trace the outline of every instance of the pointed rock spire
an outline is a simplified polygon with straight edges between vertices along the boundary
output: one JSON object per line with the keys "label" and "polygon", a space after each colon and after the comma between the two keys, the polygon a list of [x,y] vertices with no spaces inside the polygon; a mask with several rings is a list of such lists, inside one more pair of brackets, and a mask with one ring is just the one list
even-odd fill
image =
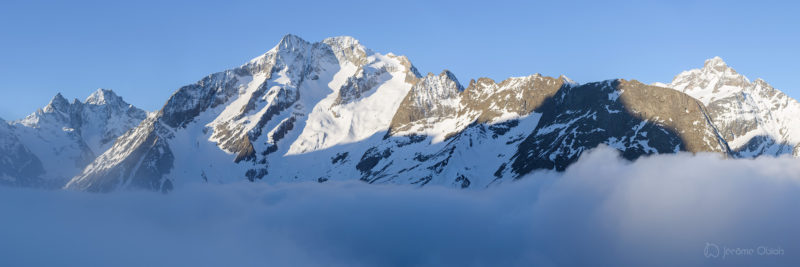
{"label": "pointed rock spire", "polygon": [[87,98],[84,102],[85,104],[100,105],[110,104],[125,103],[116,93],[109,89],[99,88]]}
{"label": "pointed rock spire", "polygon": [[437,99],[446,99],[456,97],[461,92],[465,90],[465,89],[459,82],[453,73],[448,70],[443,70],[438,76],[430,72],[411,88],[410,94],[414,94],[418,101],[425,102],[435,101]]}
{"label": "pointed rock spire", "polygon": [[68,103],[67,99],[59,92],[51,99],[50,103]]}
{"label": "pointed rock spire", "polygon": [[677,75],[668,86],[688,94],[700,100],[706,104],[718,99],[740,92],[751,85],[750,81],[744,76],[738,73],[732,68],[727,65],[720,57],[714,57],[705,61],[703,68],[685,71]]}
{"label": "pointed rock spire", "polygon": [[66,98],[65,98],[60,92],[55,95],[44,109],[45,112],[60,111],[64,112],[68,111],[70,104]]}
{"label": "pointed rock spire", "polygon": [[307,45],[310,43],[295,35],[291,34],[288,34],[283,37],[282,38],[276,47],[280,50],[293,50],[298,49],[302,46]]}
{"label": "pointed rock spire", "polygon": [[363,45],[361,45],[360,41],[350,36],[339,36],[335,37],[325,38],[322,42],[329,45],[333,47],[340,47],[344,48],[351,47],[357,47],[363,49],[364,49]]}
{"label": "pointed rock spire", "polygon": [[563,83],[573,85],[580,85],[580,84],[571,79],[565,75],[564,76],[563,74],[558,77]]}
{"label": "pointed rock spire", "polygon": [[737,74],[735,70],[728,66],[726,62],[721,58],[716,56],[712,58],[705,60],[703,70],[707,72],[725,73],[730,74]]}
{"label": "pointed rock spire", "polygon": [[460,94],[465,88],[459,83],[454,74],[447,70],[445,70],[437,76],[430,72],[416,84],[412,88],[401,103],[394,117],[390,126],[392,134],[407,127],[411,123],[421,119],[448,117],[452,115],[457,109],[460,100]]}
{"label": "pointed rock spire", "polygon": [[339,61],[347,61],[357,66],[363,65],[367,63],[367,58],[368,50],[355,38],[348,36],[339,36],[324,39],[323,43],[331,47],[335,55]]}
{"label": "pointed rock spire", "polygon": [[722,66],[727,67],[727,65],[721,57],[717,56],[714,57],[706,60],[705,59],[704,66],[706,68],[716,66]]}
{"label": "pointed rock spire", "polygon": [[441,76],[446,76],[447,78],[455,83],[457,87],[459,92],[464,91],[465,88],[460,83],[456,77],[452,72],[448,70],[444,70],[443,72],[438,75]]}

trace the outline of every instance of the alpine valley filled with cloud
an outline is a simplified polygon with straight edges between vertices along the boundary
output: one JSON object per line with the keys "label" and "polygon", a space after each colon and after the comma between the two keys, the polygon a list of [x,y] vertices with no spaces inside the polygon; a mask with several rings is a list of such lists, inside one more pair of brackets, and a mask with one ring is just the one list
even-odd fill
{"label": "alpine valley filled with cloud", "polygon": [[761,79],[750,80],[718,57],[697,60],[697,68],[677,73],[671,81],[649,84],[620,78],[579,84],[566,76],[552,77],[536,74],[497,81],[487,78],[465,81],[452,72],[420,73],[409,57],[372,50],[348,35],[313,42],[288,34],[271,49],[236,68],[214,73],[176,89],[159,110],[149,111],[137,108],[109,89],[99,89],[82,101],[56,94],[47,105],[25,117],[0,122],[0,265],[95,265],[108,266],[191,265],[224,266],[274,265],[379,266],[594,266],[795,265],[800,262],[800,207],[800,103]]}

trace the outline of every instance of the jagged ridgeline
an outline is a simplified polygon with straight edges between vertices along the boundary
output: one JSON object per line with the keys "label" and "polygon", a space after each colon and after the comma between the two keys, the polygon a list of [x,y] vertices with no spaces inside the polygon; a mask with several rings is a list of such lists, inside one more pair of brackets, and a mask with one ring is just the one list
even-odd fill
{"label": "jagged ridgeline", "polygon": [[[288,34],[274,48],[237,68],[209,75],[196,83],[179,88],[158,111],[136,123],[71,179],[65,188],[101,192],[123,189],[169,190],[191,182],[223,183],[250,180],[272,182],[358,180],[366,182],[426,185],[434,184],[463,188],[480,188],[517,179],[537,170],[563,171],[585,151],[603,144],[615,148],[628,160],[651,154],[684,152],[716,152],[731,157],[790,154],[799,155],[800,122],[790,115],[800,112],[800,104],[759,80],[752,84],[717,58],[708,61],[703,69],[680,73],[671,84],[646,85],[634,80],[612,80],[579,84],[563,76],[549,77],[536,74],[497,82],[485,77],[462,85],[451,71],[421,75],[407,57],[373,52],[351,37],[333,37],[314,44]],[[12,173],[37,172],[35,160],[26,167]],[[9,144],[4,149],[24,150]],[[17,160],[25,160],[25,152]]]}
{"label": "jagged ridgeline", "polygon": [[130,105],[112,91],[105,89],[98,89],[82,102],[76,99],[70,102],[59,93],[44,107],[20,120],[10,122],[0,121],[0,184],[30,187],[61,188],[74,176],[78,174],[99,155],[110,148],[116,139],[125,132],[136,126],[147,117],[147,112]]}

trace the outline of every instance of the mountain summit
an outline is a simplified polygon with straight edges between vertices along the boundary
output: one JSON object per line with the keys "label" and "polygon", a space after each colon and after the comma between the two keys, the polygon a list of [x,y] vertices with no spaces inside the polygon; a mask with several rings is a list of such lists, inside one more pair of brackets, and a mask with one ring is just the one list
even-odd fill
{"label": "mountain summit", "polygon": [[156,114],[119,138],[115,145],[98,157],[67,184],[66,188],[101,192],[130,188],[167,191],[189,182],[278,181],[318,181],[357,179],[370,183],[439,184],[465,188],[478,188],[513,180],[531,171],[545,169],[563,170],[585,151],[601,144],[612,146],[631,159],[654,153],[672,153],[680,151],[729,153],[728,146],[709,119],[705,105],[688,95],[671,89],[645,85],[636,81],[614,80],[580,85],[562,77],[556,78],[535,75],[507,79],[499,83],[483,77],[464,87],[450,71],[422,76],[406,57],[373,52],[351,37],[335,37],[312,43],[288,34],[272,49],[237,68],[209,75],[196,83],[179,88]]}
{"label": "mountain summit", "polygon": [[[47,105],[21,120],[8,123],[3,122],[7,127],[0,135],[18,153],[11,153],[6,157],[12,157],[16,162],[23,159],[27,163],[13,164],[18,167],[0,166],[6,174],[6,180],[10,184],[22,186],[61,187],[73,176],[77,174],[98,155],[109,148],[118,136],[137,125],[147,116],[146,112],[129,104],[111,90],[99,89],[82,102],[76,99],[71,103],[58,92]],[[19,167],[25,170],[9,171]]]}
{"label": "mountain summit", "polygon": [[744,76],[738,73],[727,65],[720,57],[715,57],[705,61],[704,68],[685,71],[677,75],[668,86],[677,90],[687,93],[700,100],[706,105],[714,101],[740,92],[745,88],[751,85],[750,81]]}
{"label": "mountain summit", "polygon": [[580,84],[563,77],[549,77],[536,74],[497,81],[485,77],[470,81],[465,87],[450,70],[421,75],[407,57],[374,52],[352,37],[334,37],[311,43],[295,35],[286,35],[271,49],[236,68],[215,73],[176,90],[159,111],[149,114],[130,105],[110,90],[99,89],[83,101],[69,101],[58,93],[48,105],[20,121],[3,124],[0,163],[0,182],[19,185],[45,184],[64,188],[97,192],[132,189],[142,189],[166,192],[187,183],[276,182],[351,180],[376,183],[427,185],[434,184],[467,189],[482,188],[512,181],[537,170],[564,171],[586,151],[603,144],[620,151],[624,158],[632,160],[646,155],[682,152],[714,152],[729,157],[775,156],[789,154],[800,157],[800,104],[758,78],[752,82],[717,57],[706,60],[702,68],[681,72],[668,84],[645,85],[637,81],[617,79]]}
{"label": "mountain summit", "polygon": [[[269,168],[284,165],[274,158],[286,155],[303,155],[340,145],[357,142],[378,135],[386,129],[401,101],[418,77],[416,70],[405,57],[371,52],[351,37],[335,37],[313,44],[293,35],[286,35],[274,48],[238,68],[210,75],[198,82],[181,88],[173,94],[156,116],[145,121],[118,141],[116,145],[95,160],[84,172],[73,179],[67,187],[95,191],[106,191],[122,186],[156,189],[170,188],[172,183],[194,180],[181,177],[195,177],[204,181],[233,181],[245,178],[254,180],[282,170],[291,173],[289,168]],[[209,162],[200,169],[195,164]]]}
{"label": "mountain summit", "polygon": [[800,157],[800,119],[797,115],[800,111],[800,104],[794,99],[775,89],[762,79],[758,79],[753,82],[730,67],[719,56],[705,61],[703,68],[685,71],[676,76],[671,83],[665,86],[684,92],[700,100],[708,107],[710,118],[738,157],[749,157],[763,155],[770,155],[793,154]]}

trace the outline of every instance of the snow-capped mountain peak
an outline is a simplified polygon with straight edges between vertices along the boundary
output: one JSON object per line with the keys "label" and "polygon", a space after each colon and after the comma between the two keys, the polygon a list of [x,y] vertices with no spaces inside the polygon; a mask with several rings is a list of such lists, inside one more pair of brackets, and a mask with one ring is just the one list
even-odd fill
{"label": "snow-capped mountain peak", "polygon": [[706,104],[725,97],[741,92],[752,84],[744,75],[739,74],[719,57],[715,57],[705,61],[703,68],[685,71],[676,76],[671,83],[667,86],[691,95]]}
{"label": "snow-capped mountain peak", "polygon": [[109,89],[99,88],[88,97],[85,99],[84,104],[97,105],[106,105],[104,104],[115,105],[126,104],[122,98],[118,96],[115,92]]}
{"label": "snow-capped mountain peak", "polygon": [[428,127],[431,122],[455,118],[460,107],[460,95],[465,89],[459,82],[453,73],[448,70],[444,70],[438,75],[429,73],[413,86],[404,99],[397,111],[393,117],[390,134],[396,134],[417,128],[425,128],[430,131],[421,132],[417,130],[412,131],[416,134],[424,133],[429,135],[446,134],[443,130]]}
{"label": "snow-capped mountain peak", "polygon": [[295,35],[291,34],[286,34],[279,42],[274,49],[279,50],[292,50],[301,49],[310,44],[309,42]]}
{"label": "snow-capped mountain peak", "polygon": [[579,83],[571,79],[565,75],[564,76],[563,74],[559,76],[559,78],[564,84],[568,84],[573,86],[577,86],[580,85]]}
{"label": "snow-capped mountain peak", "polygon": [[339,61],[352,63],[354,65],[362,65],[367,63],[367,55],[373,53],[366,48],[355,38],[348,36],[339,36],[324,39],[322,43],[329,45]]}
{"label": "snow-capped mountain peak", "polygon": [[429,73],[421,80],[428,86],[420,86],[421,88],[434,94],[443,94],[444,97],[449,97],[453,93],[459,93],[464,91],[464,86],[460,83],[456,77],[451,71],[447,70],[443,70],[440,74]]}
{"label": "snow-capped mountain peak", "polygon": [[[678,151],[732,153],[723,135],[750,133],[730,131],[739,129],[714,124],[727,117],[711,114],[703,103],[717,103],[719,99],[747,97],[753,90],[771,88],[764,82],[756,80],[756,88],[748,88],[751,84],[747,78],[737,73],[720,58],[708,59],[702,68],[683,72],[668,86],[680,90],[644,85],[636,81],[614,80],[579,84],[562,75],[558,78],[535,75],[509,78],[499,82],[485,77],[471,81],[466,89],[450,71],[422,76],[406,57],[372,52],[354,38],[346,36],[327,38],[320,42],[308,42],[294,35],[286,35],[272,49],[237,68],[209,75],[195,83],[179,88],[159,111],[128,132],[68,183],[65,188],[92,191],[110,191],[126,187],[166,191],[191,181],[222,183],[241,180],[279,182],[309,180],[320,182],[331,180],[358,179],[371,183],[448,184],[463,188],[483,187],[517,178],[531,171],[543,169],[564,170],[586,150],[605,144],[622,151],[625,158],[631,159],[655,153],[674,153]],[[791,124],[791,120],[777,120],[773,125]]]}
{"label": "snow-capped mountain peak", "polygon": [[20,120],[12,122],[13,130],[1,135],[9,140],[18,140],[19,146],[32,155],[22,158],[36,158],[37,162],[41,161],[43,170],[38,172],[41,176],[16,177],[16,184],[21,185],[62,186],[66,181],[81,170],[98,155],[110,147],[117,137],[137,125],[147,116],[147,112],[130,105],[112,91],[105,89],[99,89],[92,94],[83,102],[77,99],[70,103],[61,93],[56,94],[46,106]]}
{"label": "snow-capped mountain peak", "polygon": [[49,112],[47,113],[59,111],[62,112],[67,112],[69,111],[70,103],[59,91],[43,109],[44,112]]}
{"label": "snow-capped mountain peak", "polygon": [[[120,139],[116,145],[99,157],[66,186],[91,190],[109,190],[122,185],[105,182],[138,183],[132,187],[169,188],[173,182],[184,181],[183,176],[222,181],[244,177],[253,180],[282,171],[293,172],[267,166],[280,166],[284,156],[297,156],[382,135],[389,125],[397,107],[412,86],[420,78],[416,70],[405,57],[378,53],[368,50],[357,40],[351,37],[335,37],[312,43],[293,35],[286,35],[272,49],[237,68],[210,75],[193,84],[178,89],[159,112]],[[215,163],[201,168],[190,167],[210,158],[216,158]],[[146,157],[147,164],[141,162],[138,157]]]}
{"label": "snow-capped mountain peak", "polygon": [[727,64],[721,57],[717,56],[716,55],[715,57],[705,60],[703,69],[713,69],[719,71],[725,71],[729,69],[730,69]]}
{"label": "snow-capped mountain peak", "polygon": [[800,120],[796,115],[800,110],[800,104],[795,100],[769,85],[765,80],[759,78],[752,82],[745,76],[737,72],[718,57],[714,57],[705,61],[703,68],[685,71],[676,76],[670,84],[658,84],[659,86],[670,87],[688,94],[701,101],[708,107],[711,119],[737,156],[747,156],[793,154],[800,157]]}

